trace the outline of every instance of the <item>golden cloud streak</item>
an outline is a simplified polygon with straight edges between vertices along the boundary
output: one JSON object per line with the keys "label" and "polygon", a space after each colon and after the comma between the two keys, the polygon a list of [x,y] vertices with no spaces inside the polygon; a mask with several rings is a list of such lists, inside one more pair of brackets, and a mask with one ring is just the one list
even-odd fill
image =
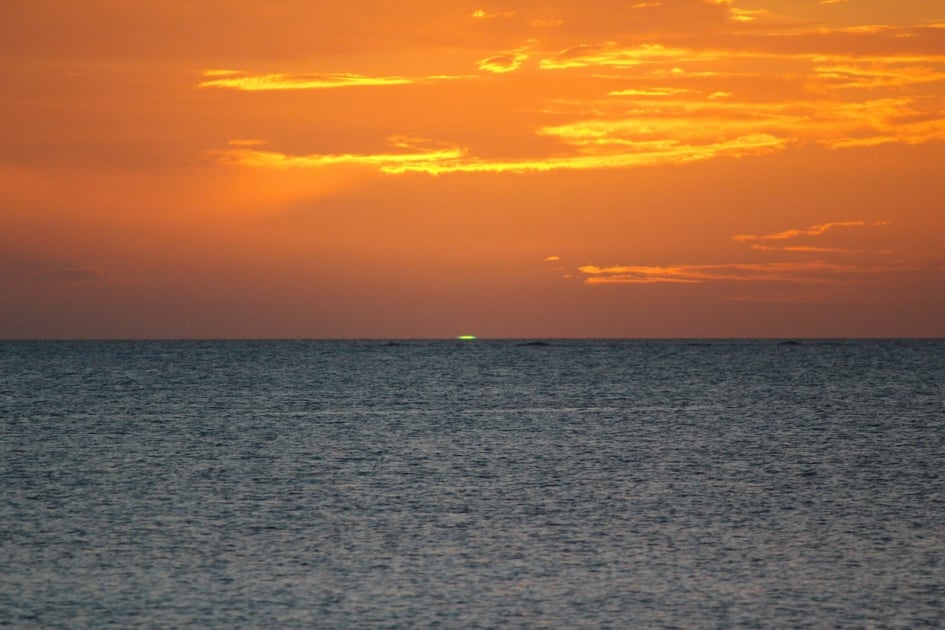
{"label": "golden cloud streak", "polygon": [[[681,67],[687,64],[713,62],[735,63],[749,61],[808,63],[815,66],[811,78],[828,82],[854,75],[858,79],[831,86],[837,88],[883,86],[897,86],[938,81],[944,77],[932,67],[945,65],[945,54],[903,51],[883,54],[824,52],[815,49],[788,51],[760,47],[742,48],[728,46],[701,48],[670,46],[654,43],[623,46],[613,41],[594,43],[584,43],[564,50],[539,62],[538,67],[543,70],[558,70],[593,67],[628,68],[644,65],[671,65],[668,75],[679,77],[690,74]],[[827,38],[835,34],[853,33],[888,36],[890,30],[896,36],[914,35],[911,30],[892,27],[857,27],[853,29],[839,29],[816,31],[819,37]],[[905,64],[925,64],[920,66],[901,67]],[[708,76],[726,73],[697,73]]]}
{"label": "golden cloud streak", "polygon": [[601,44],[586,44],[566,49],[553,57],[542,59],[539,63],[539,67],[544,70],[557,70],[595,66],[630,67],[648,63],[667,62],[680,63],[688,61],[713,61],[723,58],[726,53],[710,50],[699,50],[664,46],[660,44],[646,44],[630,47],[623,47],[614,42],[608,42]]}
{"label": "golden cloud streak", "polygon": [[[556,139],[571,150],[570,154],[501,160],[480,158],[457,146],[413,146],[403,153],[290,155],[243,146],[216,153],[215,158],[228,163],[275,168],[314,167],[345,163],[377,166],[384,173],[528,172],[560,170],[610,169],[668,163],[681,163],[718,157],[756,155],[784,149],[792,142],[811,141],[832,148],[899,142],[915,144],[933,139],[945,139],[945,119],[915,110],[910,98],[890,98],[864,102],[812,101],[776,103],[748,103],[709,97],[687,100],[665,96],[655,102],[635,101],[633,110],[618,109],[620,101],[605,102],[597,110],[593,118],[538,128],[536,134]],[[813,234],[814,226],[804,231],[790,231],[780,238]],[[735,235],[735,241],[764,240],[761,236]],[[838,222],[823,229],[852,226]],[[654,88],[661,95],[665,88]]]}
{"label": "golden cloud streak", "polygon": [[514,17],[515,13],[514,11],[490,12],[482,9],[477,9],[471,13],[470,17],[481,20],[484,19],[509,18]]}
{"label": "golden cloud streak", "polygon": [[529,24],[534,28],[546,29],[549,28],[556,28],[565,24],[564,20],[556,18],[539,18],[531,20]]}
{"label": "golden cloud streak", "polygon": [[365,165],[378,167],[382,172],[400,172],[410,164],[426,165],[452,161],[460,158],[466,153],[458,148],[441,148],[423,149],[418,145],[425,141],[406,138],[392,138],[392,144],[398,148],[407,149],[402,153],[356,154],[352,153],[293,155],[272,151],[251,148],[239,141],[230,141],[231,149],[212,151],[208,155],[222,163],[243,166],[284,170],[300,168],[316,168],[341,165]]}
{"label": "golden cloud streak", "polygon": [[795,252],[810,253],[850,253],[850,250],[840,248],[836,248],[809,246],[794,246],[776,247],[756,244],[752,244],[751,249],[759,251]]}
{"label": "golden cloud streak", "polygon": [[209,70],[202,74],[207,79],[197,84],[198,88],[223,88],[244,91],[272,91],[328,89],[352,87],[386,86],[412,84],[421,82],[463,78],[467,77],[442,75],[422,77],[388,76],[368,76],[351,73],[313,74],[298,74],[280,73],[253,75],[235,71],[219,70]]}
{"label": "golden cloud streak", "polygon": [[[609,66],[613,76],[587,74],[590,85],[606,84],[606,96],[576,99],[569,121],[569,105],[555,112],[547,101],[533,105],[536,111],[552,116],[556,124],[537,125],[535,133],[562,145],[555,155],[501,159],[480,158],[460,146],[415,147],[401,152],[289,155],[245,145],[214,153],[216,159],[230,163],[275,168],[316,167],[344,163],[376,166],[383,173],[515,172],[625,168],[644,165],[687,162],[726,155],[745,156],[780,150],[794,143],[811,143],[834,149],[894,143],[917,144],[933,140],[945,140],[942,95],[910,87],[945,82],[945,54],[904,53],[864,55],[780,50],[793,33],[778,38],[781,43],[765,51],[762,38],[751,39],[753,50],[740,50],[737,36],[733,51],[652,44],[624,46],[612,41],[574,46],[538,62],[540,70],[554,70]],[[367,76],[358,74],[249,74],[238,70],[207,70],[199,86],[252,91],[326,89],[365,86],[389,86],[460,77]],[[536,54],[533,40],[526,46],[479,60],[478,67],[484,72],[507,73],[518,70],[529,55]],[[765,74],[772,63],[789,62],[790,71],[780,70],[786,90],[795,89],[794,97],[779,95],[776,100],[760,101],[752,81],[769,81]],[[657,66],[648,72],[621,77],[620,68],[649,64]],[[710,62],[714,65],[688,72],[675,64]],[[888,37],[860,27],[855,37]],[[483,19],[505,15],[478,10],[472,16]],[[552,74],[567,83],[575,73]],[[917,30],[888,27],[897,34]],[[631,87],[614,85],[614,81],[632,81]],[[824,33],[805,33],[818,39]],[[642,83],[644,76],[657,84]],[[806,38],[800,47],[812,45]],[[840,28],[826,32],[842,34]]]}
{"label": "golden cloud streak", "polygon": [[490,160],[470,156],[465,149],[457,147],[422,149],[416,144],[402,144],[398,146],[412,151],[401,153],[357,154],[350,153],[330,154],[293,155],[236,145],[228,149],[208,152],[209,156],[224,164],[276,169],[313,168],[341,165],[365,165],[377,167],[380,172],[387,174],[422,173],[433,175],[452,173],[512,173],[623,168],[664,163],[675,163],[695,161],[723,155],[736,157],[779,149],[784,142],[775,137],[757,134],[715,143],[687,145],[672,141],[648,143],[639,143],[630,150],[598,154],[585,154],[560,157],[508,160]]}
{"label": "golden cloud streak", "polygon": [[815,68],[815,78],[825,81],[834,89],[863,88],[902,87],[915,84],[936,82],[945,80],[945,72],[940,72],[925,66],[893,67],[871,64],[837,63],[831,65],[820,65]]}
{"label": "golden cloud streak", "polygon": [[773,282],[830,284],[845,276],[900,270],[894,267],[870,267],[837,264],[820,261],[804,262],[739,263],[661,266],[621,266],[601,267],[587,264],[578,268],[586,277],[584,282],[588,284],[634,284],[679,283],[688,284],[725,281],[736,282]]}
{"label": "golden cloud streak", "polygon": [[[876,226],[888,225],[889,221],[875,221],[871,222],[863,221],[845,221],[841,222],[829,222],[811,226],[801,229],[790,229],[778,232],[760,235],[741,234],[733,236],[732,239],[739,242],[759,241],[784,240],[792,239],[801,236],[820,236],[827,232],[836,228]],[[803,251],[796,248],[795,251]]]}
{"label": "golden cloud streak", "polygon": [[[850,281],[850,277],[909,270],[909,267],[889,265],[841,264],[818,260],[804,261],[780,261],[753,263],[694,264],[678,265],[625,265],[607,266],[585,265],[578,268],[586,284],[695,284],[713,282],[767,282],[810,285],[835,285]],[[827,222],[800,229],[793,229],[761,235],[738,235],[732,238],[740,242],[763,241],[784,241],[803,236],[820,236],[836,228],[858,227],[886,225],[886,221],[847,221],[843,222]],[[751,248],[762,251],[828,254],[850,254],[853,250],[799,245],[774,246],[752,242]]]}
{"label": "golden cloud streak", "polygon": [[517,70],[528,57],[528,55],[521,51],[515,51],[494,56],[480,60],[477,64],[477,67],[482,70],[494,73],[505,73]]}
{"label": "golden cloud streak", "polygon": [[540,128],[537,133],[557,138],[564,142],[590,150],[594,147],[629,145],[652,141],[673,141],[685,144],[709,142],[713,139],[762,134],[781,138],[784,144],[795,141],[810,141],[832,148],[870,145],[896,142],[915,144],[937,139],[945,139],[945,120],[932,111],[924,112],[915,108],[915,104],[930,105],[908,98],[891,98],[860,102],[845,102],[833,100],[774,103],[742,103],[717,92],[697,100],[660,99],[658,103],[635,102],[635,109],[620,111],[617,104],[601,104],[612,111],[598,111],[595,118]]}
{"label": "golden cloud streak", "polygon": [[244,91],[268,91],[325,89],[362,86],[378,86],[395,85],[411,83],[411,79],[393,76],[385,77],[371,77],[355,74],[343,73],[341,74],[277,74],[234,76],[228,75],[223,77],[204,80],[197,85],[201,88],[226,88]]}
{"label": "golden cloud streak", "polygon": [[690,90],[682,88],[658,87],[653,88],[637,89],[630,89],[616,90],[608,92],[608,96],[632,96],[655,97],[666,97],[690,92]]}

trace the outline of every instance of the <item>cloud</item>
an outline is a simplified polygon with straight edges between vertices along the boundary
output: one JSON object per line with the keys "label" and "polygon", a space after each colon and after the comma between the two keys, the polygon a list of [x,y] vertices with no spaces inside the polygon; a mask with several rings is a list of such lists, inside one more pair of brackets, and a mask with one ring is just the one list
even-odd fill
{"label": "cloud", "polygon": [[[835,229],[887,225],[888,221],[845,221],[841,222],[826,222],[799,229],[792,229],[758,235],[740,234],[732,238],[737,241],[750,244],[752,250],[764,252],[789,252],[821,255],[820,259],[799,261],[776,260],[772,261],[715,263],[711,264],[582,266],[577,269],[584,277],[584,283],[592,285],[663,284],[745,283],[773,283],[809,288],[799,293],[792,287],[790,291],[733,297],[729,299],[744,301],[820,301],[826,294],[808,289],[819,286],[836,287],[858,281],[864,277],[896,272],[915,271],[912,267],[901,263],[873,262],[860,256],[859,261],[833,262],[826,258],[832,255],[864,254],[848,249],[802,245],[768,245],[803,237],[820,237]],[[883,257],[890,252],[885,250],[877,253]]]}
{"label": "cloud", "polygon": [[224,69],[208,69],[202,73],[204,77],[226,77],[240,75],[245,74],[245,72],[240,70]]}
{"label": "cloud", "polygon": [[630,67],[648,63],[665,62],[672,59],[673,64],[688,61],[705,61],[718,59],[721,53],[709,50],[686,49],[654,43],[643,44],[632,46],[622,46],[614,42],[595,44],[584,44],[567,49],[554,56],[540,60],[539,67],[546,70],[556,70],[588,67],[593,66]]}
{"label": "cloud", "polygon": [[659,266],[628,265],[604,267],[589,265],[579,267],[579,271],[585,275],[585,284],[645,284],[666,283],[689,284],[712,282],[769,282],[830,284],[838,282],[851,276],[891,271],[902,269],[894,266],[869,266],[831,263],[822,261],[804,262],[773,262],[751,263],[699,264]]}
{"label": "cloud", "polygon": [[[448,12],[469,23],[470,18],[485,22],[470,31],[493,33],[497,41],[519,37],[516,45],[466,49],[463,64],[475,63],[482,73],[472,76],[335,73],[284,73],[256,74],[230,69],[208,69],[198,87],[250,91],[312,90],[431,83],[459,77],[471,83],[491,81],[484,73],[509,74],[507,81],[484,83],[483,94],[502,90],[501,102],[513,113],[535,112],[523,127],[523,116],[496,116],[513,136],[535,135],[533,146],[547,147],[544,154],[515,153],[514,148],[463,146],[445,136],[443,123],[434,131],[424,131],[425,121],[386,129],[381,133],[422,133],[439,139],[417,153],[364,155],[339,149],[330,153],[290,155],[274,151],[210,152],[217,160],[260,167],[313,167],[343,163],[373,165],[385,173],[525,172],[559,170],[614,169],[733,156],[748,157],[810,144],[837,150],[894,143],[918,144],[945,139],[945,93],[945,27],[888,25],[823,28],[799,21],[762,21],[726,1],[638,2],[630,12],[625,2],[603,0],[619,22],[595,20],[594,28],[580,26],[583,13],[568,2],[516,5],[516,11],[480,8]],[[465,82],[455,99],[447,86],[436,95],[438,121],[451,116],[464,125],[474,117]],[[549,20],[568,25],[551,33],[533,33],[535,20]],[[682,31],[669,37],[663,27],[691,17],[695,21],[680,23]],[[482,50],[503,51],[479,59]]]}
{"label": "cloud", "polygon": [[[271,152],[231,154],[227,162],[260,166],[287,165],[312,167],[343,162],[376,164],[385,173],[514,172],[627,168],[644,165],[686,162],[722,156],[748,156],[780,151],[796,143],[812,143],[835,149],[895,143],[916,144],[945,139],[945,119],[940,116],[941,99],[911,95],[874,97],[876,91],[945,80],[945,72],[918,66],[881,65],[871,75],[865,61],[854,63],[832,60],[812,65],[812,74],[798,80],[806,94],[764,102],[750,96],[750,78],[711,73],[714,83],[708,91],[695,87],[708,80],[700,73],[669,70],[651,82],[636,77],[630,86],[614,87],[594,99],[576,99],[569,105],[542,108],[561,123],[537,125],[532,134],[557,141],[562,150],[545,157],[513,157],[501,160],[478,157],[473,149],[454,147],[448,155],[438,151],[402,159],[386,155],[375,157],[341,152],[336,154],[280,157]],[[372,77],[350,74],[324,75],[225,76],[209,79],[200,85],[245,90],[318,89],[402,84],[439,78]],[[504,74],[519,69],[526,55],[520,50],[480,60],[480,70]],[[863,94],[868,99],[837,97],[836,90],[852,90],[854,84],[870,87]],[[569,64],[595,55],[584,50],[555,63]],[[727,80],[742,86],[748,98],[741,98],[725,88]],[[665,55],[667,48],[656,47],[643,53]],[[622,77],[593,77],[612,85]],[[824,95],[811,94],[814,84]],[[779,85],[790,86],[790,78]],[[447,140],[438,145],[452,146]]]}
{"label": "cloud", "polygon": [[461,148],[431,146],[428,140],[403,137],[393,137],[388,140],[399,152],[364,154],[347,153],[327,154],[292,155],[275,151],[260,149],[231,142],[232,148],[207,152],[210,157],[221,163],[242,166],[276,169],[316,168],[342,165],[369,166],[378,168],[381,172],[390,173],[406,172],[412,164],[418,170],[422,170],[425,166],[451,162],[462,158],[466,152]]}
{"label": "cloud", "polygon": [[789,291],[769,292],[728,296],[727,300],[738,302],[810,304],[819,303],[836,300],[837,296],[836,287],[824,288],[819,287],[801,288],[792,287]]}
{"label": "cloud", "polygon": [[481,60],[477,63],[477,67],[482,70],[494,73],[504,73],[517,70],[528,57],[528,55],[521,51],[492,56]]}
{"label": "cloud", "polygon": [[673,140],[618,144],[617,151],[576,153],[571,155],[541,158],[491,159],[473,156],[463,147],[443,145],[422,147],[418,145],[401,146],[409,150],[401,152],[366,154],[345,153],[294,155],[242,146],[206,152],[208,156],[223,164],[275,169],[312,168],[345,165],[371,166],[386,174],[423,173],[434,175],[453,173],[514,173],[627,168],[657,164],[691,162],[720,156],[741,157],[781,148],[783,142],[775,137],[762,134],[753,134],[716,142],[697,144],[684,144]]}
{"label": "cloud", "polygon": [[651,88],[633,88],[629,89],[615,90],[608,92],[608,96],[625,96],[648,97],[669,97],[690,92],[690,90],[684,88],[662,87],[653,87]]}
{"label": "cloud", "polygon": [[203,73],[205,79],[198,84],[198,88],[222,88],[253,92],[258,91],[310,90],[339,88],[401,85],[440,80],[463,78],[467,77],[441,75],[421,77],[389,76],[369,76],[351,73],[318,74],[314,73],[304,74],[277,73],[257,75],[232,71],[218,71],[210,70]]}
{"label": "cloud", "polygon": [[245,147],[260,146],[265,144],[265,141],[260,139],[233,139],[227,142],[230,146],[241,147]]}
{"label": "cloud", "polygon": [[833,61],[826,61],[815,66],[814,73],[817,80],[822,82],[826,88],[833,90],[866,89],[873,89],[891,87],[904,87],[917,84],[942,82],[945,78],[945,72],[926,66],[906,65],[910,62],[900,62],[888,59],[882,62],[847,60],[837,59]]}
{"label": "cloud", "polygon": [[776,247],[756,244],[752,244],[751,249],[759,251],[774,251],[812,253],[851,253],[851,250],[840,248],[821,247],[811,246],[794,246]]}
{"label": "cloud", "polygon": [[[442,149],[405,159],[379,158],[348,153],[291,157],[257,153],[230,154],[238,159],[225,161],[269,167],[277,163],[312,166],[342,162],[375,163],[386,173],[425,172],[436,174],[454,172],[515,172],[628,168],[645,165],[688,162],[723,156],[745,157],[782,150],[796,143],[812,143],[835,149],[891,143],[917,144],[937,139],[945,140],[945,120],[933,111],[937,104],[927,99],[889,98],[850,103],[834,99],[767,103],[739,100],[728,91],[716,90],[708,93],[688,88],[660,85],[609,90],[610,101],[575,101],[573,109],[591,109],[591,115],[570,114],[571,120],[557,125],[538,125],[533,134],[556,141],[561,148],[555,155],[493,159],[477,156],[475,151],[440,140],[439,147],[453,146],[446,154]],[[506,72],[517,68],[515,60],[505,57],[491,57],[480,64],[491,72]],[[566,104],[553,113],[557,119],[570,117]],[[625,98],[635,99],[629,108]],[[752,240],[747,234],[740,240]]]}
{"label": "cloud", "polygon": [[515,16],[515,11],[507,10],[509,11],[498,11],[492,12],[481,9],[477,9],[470,14],[472,18],[480,20],[490,20],[500,18],[510,18]]}
{"label": "cloud", "polygon": [[778,232],[760,235],[740,234],[733,236],[732,239],[739,242],[764,241],[775,241],[792,239],[803,236],[820,236],[831,230],[838,228],[864,227],[871,226],[879,226],[888,225],[888,221],[870,221],[856,221],[829,222],[798,229],[789,229]]}

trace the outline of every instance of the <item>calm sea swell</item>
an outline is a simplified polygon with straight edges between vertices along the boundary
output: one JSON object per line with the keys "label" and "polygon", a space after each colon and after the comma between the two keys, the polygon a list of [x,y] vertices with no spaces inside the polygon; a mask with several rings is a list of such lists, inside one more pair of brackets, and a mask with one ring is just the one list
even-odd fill
{"label": "calm sea swell", "polygon": [[355,342],[0,342],[0,622],[18,626],[153,626],[742,627],[942,627],[945,619],[945,341],[778,342],[772,341],[553,341],[547,346],[525,346],[513,341]]}

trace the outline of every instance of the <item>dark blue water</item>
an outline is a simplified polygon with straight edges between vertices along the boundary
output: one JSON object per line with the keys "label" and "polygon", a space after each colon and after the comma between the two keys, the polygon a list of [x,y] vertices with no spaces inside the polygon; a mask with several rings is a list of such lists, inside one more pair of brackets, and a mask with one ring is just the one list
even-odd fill
{"label": "dark blue water", "polygon": [[945,625],[945,341],[812,341],[790,346],[771,341],[555,341],[545,347],[509,342],[265,342],[0,342],[0,622],[17,626],[284,627],[419,626],[470,627],[940,627]]}

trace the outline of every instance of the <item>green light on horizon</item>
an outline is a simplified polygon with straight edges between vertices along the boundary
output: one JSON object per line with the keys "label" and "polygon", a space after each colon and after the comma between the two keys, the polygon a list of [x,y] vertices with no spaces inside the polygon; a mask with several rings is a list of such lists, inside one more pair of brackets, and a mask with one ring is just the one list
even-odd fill
{"label": "green light on horizon", "polygon": [[466,341],[471,340],[475,340],[478,338],[474,335],[464,334],[465,335],[460,335],[456,338],[459,340],[462,340]]}

